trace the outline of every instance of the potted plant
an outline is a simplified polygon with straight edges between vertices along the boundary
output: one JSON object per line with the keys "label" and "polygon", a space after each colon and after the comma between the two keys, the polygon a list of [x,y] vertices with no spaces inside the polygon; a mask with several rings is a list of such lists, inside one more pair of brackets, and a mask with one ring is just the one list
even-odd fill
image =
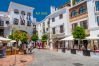
{"label": "potted plant", "polygon": [[[77,26],[76,26],[73,31],[72,34],[73,34],[73,38],[75,38],[74,42],[73,49],[70,50],[76,54],[76,49],[74,49],[75,44],[77,44],[79,46],[79,50],[80,48],[81,43],[80,43],[82,39],[84,39],[86,36],[85,29],[83,27]],[[77,41],[78,41],[78,42],[77,43]]]}
{"label": "potted plant", "polygon": [[78,44],[78,40],[74,40],[73,49],[71,49],[71,52],[72,54],[76,54],[76,49],[74,48],[76,44],[77,46]]}
{"label": "potted plant", "polygon": [[83,55],[86,56],[90,56],[90,50],[87,49],[88,41],[89,40],[83,40],[83,44],[85,49],[83,51]]}
{"label": "potted plant", "polygon": [[42,36],[43,48],[46,46],[48,38],[47,34],[45,34]]}
{"label": "potted plant", "polygon": [[36,45],[36,43],[39,38],[38,39],[38,34],[33,34],[31,38],[31,40],[35,42],[34,48],[38,47]]}

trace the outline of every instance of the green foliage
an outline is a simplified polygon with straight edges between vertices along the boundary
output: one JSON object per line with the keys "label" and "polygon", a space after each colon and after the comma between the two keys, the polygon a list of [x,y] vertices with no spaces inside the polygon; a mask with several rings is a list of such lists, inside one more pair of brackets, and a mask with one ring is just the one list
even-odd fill
{"label": "green foliage", "polygon": [[84,39],[86,36],[85,29],[82,27],[79,26],[75,27],[74,31],[72,33],[74,38],[77,39]]}
{"label": "green foliage", "polygon": [[34,40],[36,42],[38,39],[38,35],[37,34],[33,34],[31,38],[33,42]]}
{"label": "green foliage", "polygon": [[72,0],[72,4],[75,5],[76,1],[77,0]]}
{"label": "green foliage", "polygon": [[48,38],[48,37],[45,33],[42,37],[42,42],[46,42]]}
{"label": "green foliage", "polygon": [[22,42],[26,42],[28,40],[27,33],[23,32],[22,31],[20,38],[20,39]]}
{"label": "green foliage", "polygon": [[12,39],[19,41],[20,40],[22,42],[26,42],[28,38],[27,35],[27,33],[20,31],[15,31],[15,32],[11,34],[13,35],[9,35],[9,38]]}
{"label": "green foliage", "polygon": [[12,34],[8,36],[8,38],[14,40],[13,34]]}

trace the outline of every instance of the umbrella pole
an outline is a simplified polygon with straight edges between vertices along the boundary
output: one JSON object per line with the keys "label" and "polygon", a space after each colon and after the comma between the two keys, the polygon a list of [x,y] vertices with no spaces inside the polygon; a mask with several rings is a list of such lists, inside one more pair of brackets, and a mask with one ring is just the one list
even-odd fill
{"label": "umbrella pole", "polygon": [[15,55],[14,66],[16,66],[16,45],[15,48]]}

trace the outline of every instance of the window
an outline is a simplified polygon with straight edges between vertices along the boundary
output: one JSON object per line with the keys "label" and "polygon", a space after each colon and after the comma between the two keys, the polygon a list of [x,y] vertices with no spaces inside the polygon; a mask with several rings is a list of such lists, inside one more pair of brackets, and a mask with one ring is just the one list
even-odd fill
{"label": "window", "polygon": [[25,20],[23,19],[21,19],[21,23],[20,21],[21,25],[25,25]]}
{"label": "window", "polygon": [[59,19],[62,19],[63,18],[63,14],[60,14],[59,17]]}
{"label": "window", "polygon": [[48,28],[46,28],[46,31],[48,31]]}
{"label": "window", "polygon": [[99,16],[97,16],[97,21],[99,27]]}
{"label": "window", "polygon": [[30,21],[27,21],[27,26],[31,26],[31,25]]}
{"label": "window", "polygon": [[31,16],[31,13],[29,12],[28,11],[27,16]]}
{"label": "window", "polygon": [[74,9],[71,13],[71,17],[76,16],[77,15],[77,11],[75,10]]}
{"label": "window", "polygon": [[16,18],[14,18],[13,24],[18,25],[19,20]]}
{"label": "window", "polygon": [[95,1],[96,9],[96,11],[99,11],[99,1]]}
{"label": "window", "polygon": [[4,29],[0,29],[0,36],[4,36]]}
{"label": "window", "polygon": [[84,29],[88,29],[88,24],[87,20],[80,22],[80,26],[84,28]]}
{"label": "window", "polygon": [[45,26],[45,23],[43,23],[43,26]]}
{"label": "window", "polygon": [[60,27],[60,33],[63,33],[64,31],[64,26],[62,24]]}
{"label": "window", "polygon": [[23,11],[20,12],[22,13],[20,14],[25,15],[25,12]]}
{"label": "window", "polygon": [[74,28],[79,24],[75,23],[73,24],[72,25],[72,30],[76,29]]}
{"label": "window", "polygon": [[1,21],[0,19],[0,26],[4,26],[4,21]]}
{"label": "window", "polygon": [[9,24],[9,21],[6,21],[6,24]]}
{"label": "window", "polygon": [[78,3],[82,1],[84,0],[82,0],[74,0]]}
{"label": "window", "polygon": [[52,28],[52,31],[54,35],[55,33],[55,28]]}
{"label": "window", "polygon": [[50,25],[50,20],[49,18],[47,25],[48,23],[48,28]]}
{"label": "window", "polygon": [[14,13],[16,14],[20,14],[19,13],[18,9],[14,9]]}
{"label": "window", "polygon": [[43,33],[45,33],[45,29],[43,27]]}
{"label": "window", "polygon": [[52,22],[55,22],[55,18],[52,18]]}
{"label": "window", "polygon": [[86,13],[87,12],[87,8],[83,6],[81,6],[79,10],[79,14]]}

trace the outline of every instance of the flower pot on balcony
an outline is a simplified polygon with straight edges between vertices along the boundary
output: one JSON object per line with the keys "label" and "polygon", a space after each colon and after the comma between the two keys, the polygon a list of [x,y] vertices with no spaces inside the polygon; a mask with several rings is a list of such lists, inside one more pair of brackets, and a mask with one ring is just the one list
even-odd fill
{"label": "flower pot on balcony", "polygon": [[86,56],[90,56],[90,50],[83,50],[83,55]]}
{"label": "flower pot on balcony", "polygon": [[76,54],[76,49],[71,49],[71,53],[74,54]]}

